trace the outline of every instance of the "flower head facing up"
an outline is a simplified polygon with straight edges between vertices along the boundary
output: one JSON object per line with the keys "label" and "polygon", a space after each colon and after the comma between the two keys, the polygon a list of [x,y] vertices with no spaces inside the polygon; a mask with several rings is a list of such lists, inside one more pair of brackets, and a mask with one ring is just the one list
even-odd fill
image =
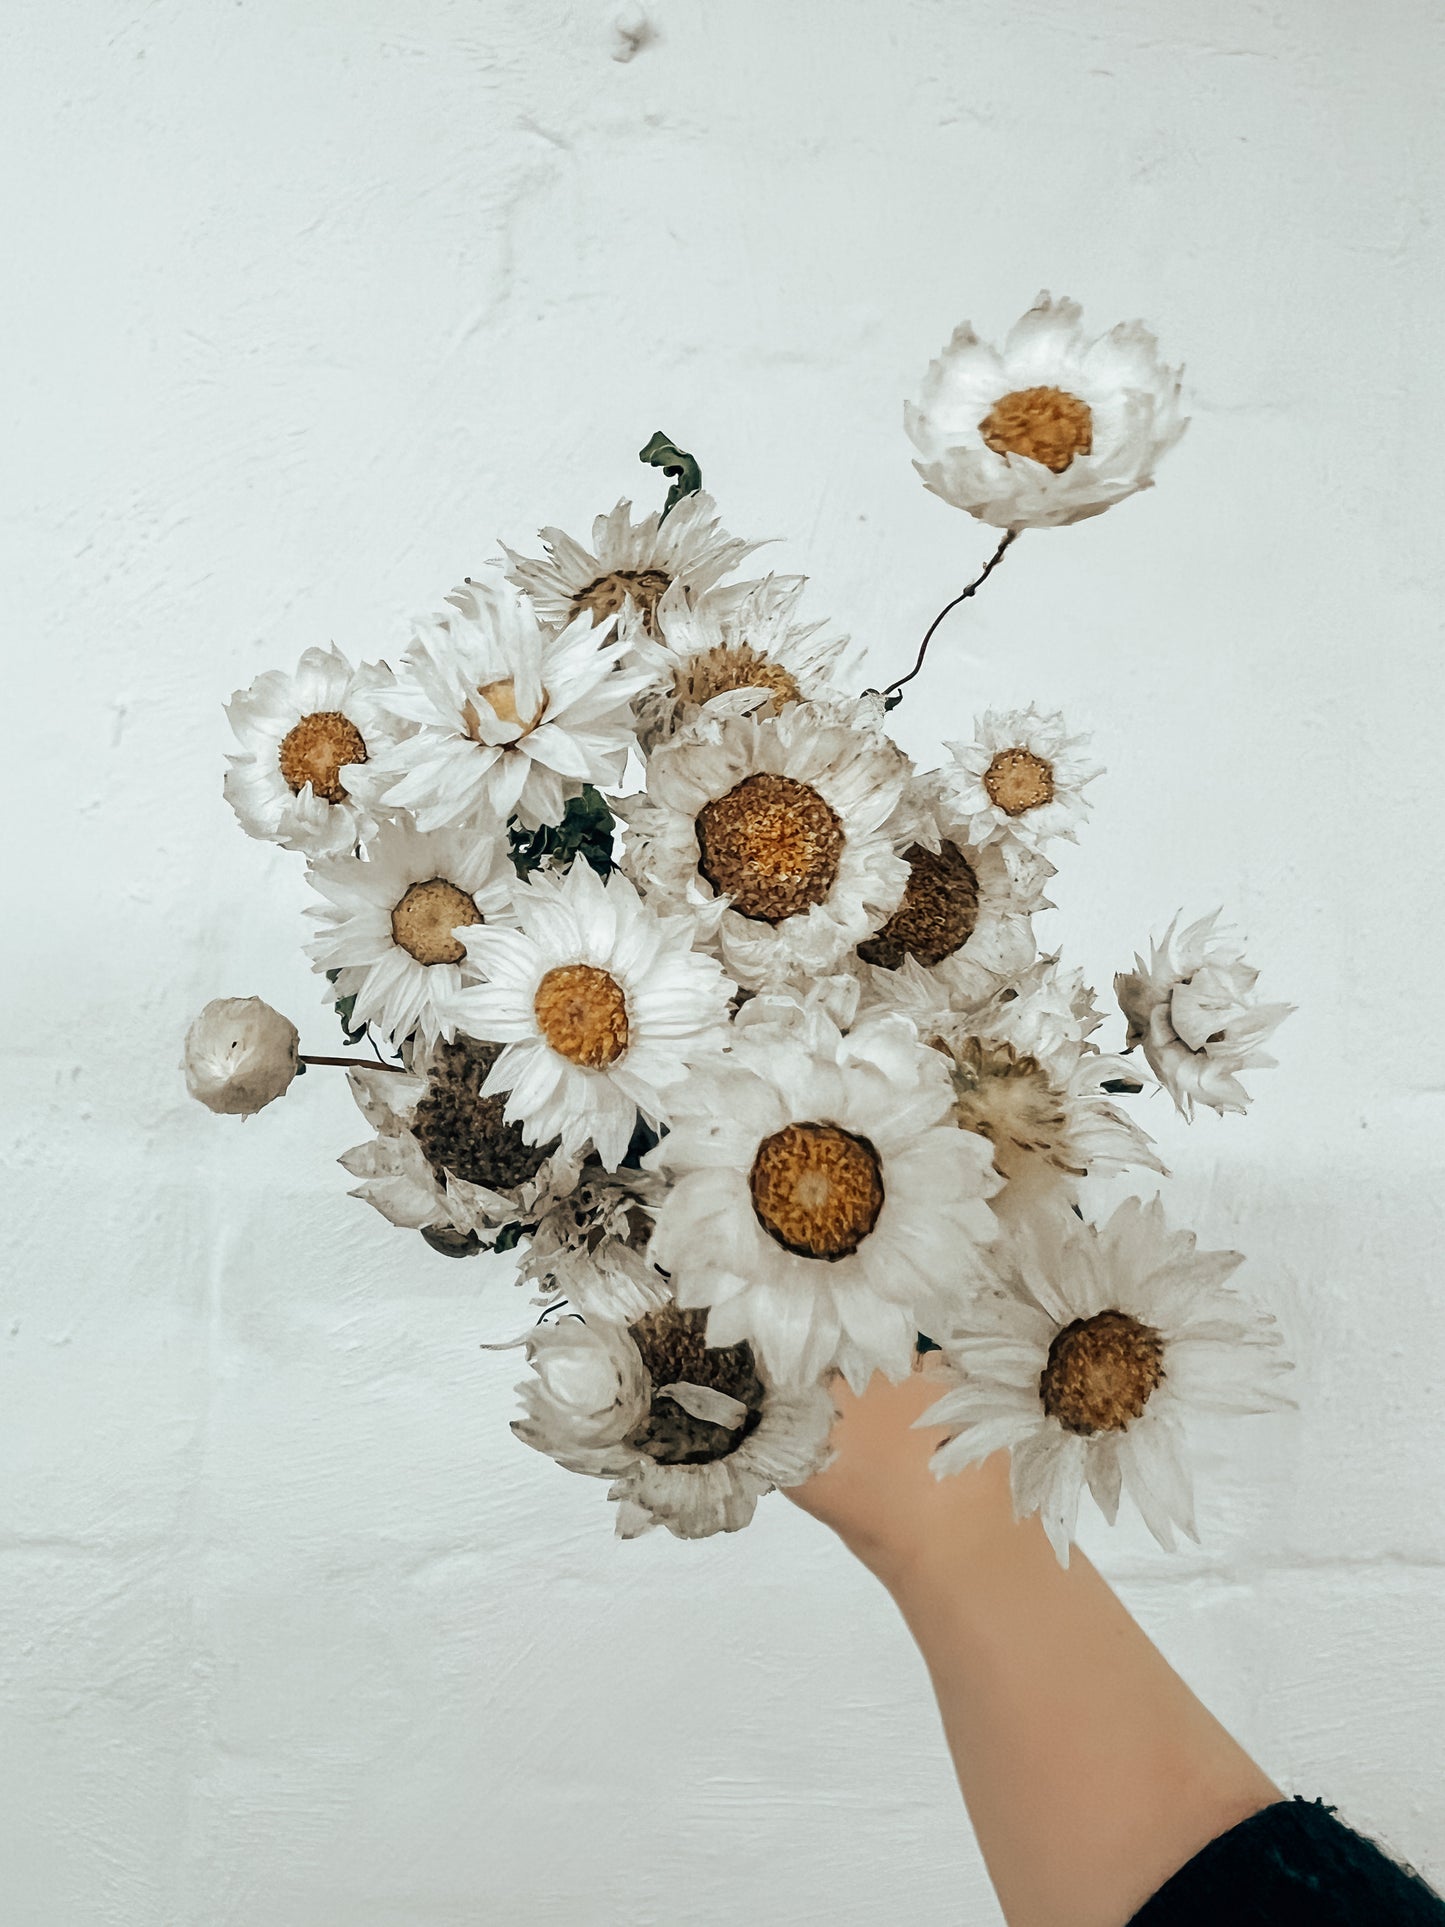
{"label": "flower head facing up", "polygon": [[189,1028],[185,1042],[183,1069],[189,1094],[215,1113],[251,1116],[286,1092],[298,1072],[299,1033],[289,1020],[257,997],[216,999],[206,1005]]}
{"label": "flower head facing up", "polygon": [[859,1390],[875,1368],[899,1378],[911,1367],[916,1333],[947,1325],[975,1288],[982,1269],[979,1250],[995,1229],[985,1200],[999,1187],[984,1143],[946,1121],[951,1095],[943,1059],[920,1044],[911,1023],[892,1015],[862,1022],[845,1037],[818,1007],[797,1006],[794,1022],[780,1010],[736,1028],[727,1058],[696,1070],[674,1096],[670,1133],[648,1157],[673,1183],[660,1208],[651,1251],[684,1307],[710,1307],[709,1343],[749,1342],[774,1378],[803,1382],[837,1364]]}
{"label": "flower head facing up", "polygon": [[414,1033],[426,1047],[452,1032],[448,1012],[454,992],[474,975],[461,934],[493,917],[509,917],[514,876],[502,840],[458,830],[423,832],[403,818],[382,826],[363,857],[349,856],[311,864],[307,878],[326,901],[310,910],[320,929],[309,950],[317,970],[335,971],[335,996],[355,996],[354,1023],[375,1023],[399,1046]]}
{"label": "flower head facing up", "polygon": [[508,1093],[506,1116],[520,1123],[529,1142],[558,1137],[569,1155],[593,1146],[605,1167],[614,1170],[627,1152],[639,1115],[653,1128],[667,1119],[666,1093],[692,1064],[723,1048],[727,1003],[734,989],[715,960],[692,949],[693,927],[685,917],[657,915],[620,873],[602,880],[582,861],[563,876],[538,873],[514,891],[516,928],[463,932],[475,983],[455,996],[449,1012],[461,1031],[505,1046],[483,1086],[489,1095]]}
{"label": "flower head facing up", "polygon": [[928,373],[919,401],[905,410],[906,427],[920,457],[914,464],[929,490],[992,526],[1008,530],[1065,525],[1090,517],[1152,484],[1156,464],[1184,433],[1180,373],[1162,364],[1154,338],[1140,322],[1121,324],[1091,342],[1084,337],[1079,306],[1044,293],[1010,333],[1001,352],[982,341],[969,324],[962,324]]}
{"label": "flower head facing up", "polygon": [[933,1456],[939,1477],[1009,1448],[1015,1516],[1038,1512],[1060,1562],[1066,1565],[1084,1483],[1112,1524],[1122,1490],[1129,1492],[1158,1543],[1171,1550],[1176,1529],[1196,1538],[1190,1475],[1182,1451],[1181,1423],[1194,1411],[1261,1413],[1289,1404],[1278,1385],[1288,1370],[1272,1318],[1255,1310],[1223,1283],[1241,1261],[1235,1252],[1199,1252],[1193,1235],[1168,1229],[1160,1204],[1127,1199],[1102,1228],[1081,1222],[1064,1204],[1040,1205],[1014,1227],[998,1254],[1003,1293],[980,1303],[942,1339],[944,1369],[953,1387],[918,1423],[958,1428]]}
{"label": "flower head facing up", "polygon": [[229,758],[223,790],[248,834],[312,856],[336,855],[353,848],[374,833],[375,818],[363,796],[353,793],[364,766],[396,741],[403,727],[377,700],[392,685],[392,672],[382,664],[354,668],[335,647],[306,649],[294,674],[267,671],[227,704],[227,715],[241,748]]}
{"label": "flower head facing up", "polygon": [[1082,754],[1089,738],[1067,734],[1061,714],[1046,714],[1032,707],[1023,711],[989,711],[976,720],[974,741],[949,743],[955,766],[943,776],[953,805],[974,843],[1009,842],[1035,852],[1054,836],[1077,841],[1077,829],[1092,807],[1083,792],[1103,771]]}
{"label": "flower head facing up", "polygon": [[561,822],[567,801],[589,784],[616,784],[635,738],[630,699],[646,681],[645,673],[621,667],[626,645],[594,632],[590,620],[578,620],[556,634],[541,624],[531,606],[499,576],[468,582],[449,596],[445,613],[421,629],[403,661],[385,705],[414,732],[367,768],[368,789],[389,809],[410,811],[422,829],[449,827],[473,818],[494,832],[515,813],[528,828]]}
{"label": "flower head facing up", "polygon": [[757,547],[728,535],[720,526],[712,497],[698,491],[684,498],[669,512],[657,512],[632,520],[632,503],[624,501],[594,521],[590,550],[556,527],[541,530],[544,557],[526,558],[506,548],[510,581],[529,597],[543,623],[560,630],[573,623],[598,624],[632,609],[649,635],[658,632],[658,607],[673,589],[689,599],[713,587]]}
{"label": "flower head facing up", "polygon": [[1255,995],[1259,972],[1246,963],[1239,945],[1226,932],[1217,929],[1218,911],[1180,930],[1177,917],[1151,951],[1148,963],[1136,955],[1136,971],[1115,977],[1116,992],[1128,1025],[1128,1045],[1142,1047],[1147,1062],[1182,1114],[1191,1119],[1196,1102],[1221,1113],[1246,1111],[1251,1098],[1237,1078],[1242,1070],[1273,1066],[1276,1060],[1262,1048],[1293,1006],[1261,1003]]}
{"label": "flower head facing up", "polygon": [[513,1426],[519,1437],[571,1470],[610,1479],[619,1535],[630,1539],[658,1525],[684,1540],[736,1531],[751,1521],[759,1498],[776,1487],[799,1484],[825,1463],[835,1409],[824,1387],[775,1386],[746,1343],[714,1347],[707,1343],[703,1315],[663,1301],[627,1326],[565,1319],[541,1326],[529,1337],[527,1351],[535,1376],[518,1387],[526,1415]]}
{"label": "flower head facing up", "polygon": [[833,970],[855,944],[873,934],[900,902],[908,873],[889,824],[905,786],[906,765],[895,747],[829,706],[799,703],[770,718],[735,716],[682,731],[649,758],[647,795],[619,806],[629,828],[624,843],[629,870],[662,896],[690,909],[716,938],[727,970],[748,988],[797,973],[814,976]]}

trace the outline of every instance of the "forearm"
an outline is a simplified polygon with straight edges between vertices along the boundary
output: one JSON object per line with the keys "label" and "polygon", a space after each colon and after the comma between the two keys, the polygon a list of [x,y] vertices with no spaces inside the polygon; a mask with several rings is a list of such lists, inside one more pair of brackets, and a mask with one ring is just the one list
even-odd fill
{"label": "forearm", "polygon": [[893,1594],[928,1664],[962,1791],[1010,1927],[1120,1927],[1163,1881],[1212,1838],[1282,1795],[1177,1676],[1084,1556],[1075,1550],[1069,1570],[1061,1570],[1036,1519],[1015,1524],[1008,1498],[1004,1456],[947,1481],[956,1532],[932,1536],[926,1548],[904,1559],[870,1561]]}

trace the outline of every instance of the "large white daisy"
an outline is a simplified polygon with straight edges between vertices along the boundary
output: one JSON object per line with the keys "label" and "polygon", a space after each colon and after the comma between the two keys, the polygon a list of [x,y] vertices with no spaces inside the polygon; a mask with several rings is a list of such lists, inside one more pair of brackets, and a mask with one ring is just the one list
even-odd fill
{"label": "large white daisy", "polygon": [[393,675],[384,663],[354,667],[335,647],[306,649],[293,675],[277,670],[265,672],[244,691],[236,691],[225,710],[241,749],[229,756],[223,791],[248,834],[317,857],[350,851],[374,833],[375,819],[364,798],[355,793],[358,771],[403,734],[403,725],[379,704],[377,697],[391,687]]}
{"label": "large white daisy", "polygon": [[358,1025],[375,1022],[399,1046],[414,1032],[424,1048],[452,1031],[449,1009],[454,993],[476,973],[456,932],[510,912],[513,872],[502,837],[469,830],[420,831],[406,818],[381,826],[364,855],[330,859],[308,865],[307,879],[326,901],[308,910],[321,929],[307,949],[318,971],[336,971],[334,996],[356,998],[352,1020]]}
{"label": "large white daisy", "polygon": [[348,1073],[353,1097],[376,1135],[340,1156],[342,1167],[362,1181],[350,1195],[364,1199],[395,1225],[423,1231],[443,1249],[479,1249],[492,1243],[504,1225],[530,1226],[560,1198],[571,1198],[579,1168],[554,1145],[529,1146],[516,1125],[505,1122],[502,1099],[482,1095],[482,1085],[501,1048],[460,1036],[450,1043],[438,1041],[419,1072],[405,1073],[359,1064]]}
{"label": "large white daisy", "polygon": [[931,1333],[960,1315],[984,1268],[979,1249],[995,1232],[986,1200],[999,1186],[985,1141],[948,1123],[951,1091],[944,1059],[920,1044],[913,1026],[895,1015],[864,1021],[846,1037],[816,1008],[806,1024],[757,1022],[737,1028],[726,1060],[697,1069],[673,1096],[671,1130],[648,1160],[674,1178],[661,1208],[651,1250],[684,1307],[710,1307],[708,1339],[719,1346],[748,1340],[773,1376],[793,1382],[814,1379],[835,1364],[859,1390],[876,1368],[899,1378],[911,1368],[917,1332]]}
{"label": "large white daisy", "polygon": [[649,671],[650,683],[636,701],[639,740],[647,750],[710,707],[717,714],[774,715],[788,702],[826,697],[844,677],[847,639],[825,633],[824,623],[796,619],[805,577],[769,578],[705,591],[690,599],[676,582],[659,603],[651,629],[634,609],[624,621],[634,664]]}
{"label": "large white daisy", "polygon": [[770,718],[735,717],[685,730],[649,758],[646,794],[618,806],[628,826],[623,845],[628,870],[664,895],[690,907],[716,935],[724,962],[732,975],[747,988],[798,974],[827,974],[897,908],[909,873],[889,824],[902,796],[908,765],[891,742],[824,704],[796,703]]}
{"label": "large white daisy", "polygon": [[660,1525],[679,1538],[695,1539],[738,1530],[751,1521],[759,1498],[774,1488],[800,1484],[826,1463],[835,1410],[823,1386],[777,1386],[770,1381],[745,1343],[717,1349],[705,1344],[702,1315],[664,1303],[628,1327],[567,1320],[541,1326],[526,1342],[533,1376],[518,1387],[526,1414],[512,1426],[519,1437],[571,1470],[611,1479],[619,1536],[631,1538]]}
{"label": "large white daisy", "polygon": [[630,604],[652,629],[658,605],[675,584],[688,598],[710,588],[733,570],[759,545],[730,537],[720,526],[713,499],[702,491],[686,496],[671,510],[649,514],[633,522],[631,503],[625,500],[593,522],[591,550],[555,526],[540,530],[545,556],[530,559],[505,548],[511,581],[530,598],[543,622],[559,629],[579,619],[596,624],[620,613]]}
{"label": "large white daisy", "polygon": [[955,1385],[917,1423],[963,1428],[933,1454],[933,1470],[941,1477],[1008,1447],[1015,1516],[1038,1513],[1061,1563],[1067,1566],[1081,1492],[1086,1482],[1109,1523],[1114,1524],[1121,1490],[1128,1491],[1161,1547],[1173,1549],[1175,1527],[1196,1540],[1191,1480],[1182,1449],[1181,1422],[1194,1410],[1257,1414],[1290,1405],[1279,1384],[1289,1369],[1272,1316],[1255,1309],[1223,1283],[1241,1261],[1239,1253],[1198,1251],[1194,1234],[1168,1229],[1160,1203],[1127,1199],[1102,1228],[1082,1222],[1064,1206],[1033,1211],[998,1254],[1005,1287],[943,1339],[943,1362]]}
{"label": "large white daisy", "polygon": [[1180,407],[1181,373],[1162,364],[1154,336],[1139,322],[1120,324],[1092,342],[1085,340],[1078,304],[1044,294],[1011,330],[1001,353],[981,340],[969,323],[961,324],[940,357],[931,364],[918,403],[905,409],[906,428],[921,457],[914,465],[930,491],[994,527],[1011,530],[1074,524],[1151,485],[1157,463],[1182,435],[1188,422]]}
{"label": "large white daisy", "polygon": [[590,1143],[605,1166],[614,1170],[626,1153],[639,1116],[655,1128],[668,1117],[664,1094],[691,1064],[723,1048],[727,1005],[734,988],[715,960],[692,949],[693,926],[687,917],[659,915],[645,905],[626,876],[598,877],[584,861],[562,875],[537,872],[514,892],[516,929],[481,927],[463,935],[476,982],[453,997],[449,1014],[465,1033],[506,1045],[483,1086],[487,1094],[509,1093],[505,1116],[520,1121],[530,1143],[559,1137],[565,1152],[582,1152]]}
{"label": "large white daisy", "polygon": [[1276,1060],[1261,1048],[1294,1006],[1256,1000],[1259,971],[1248,965],[1237,942],[1217,926],[1218,910],[1180,930],[1177,916],[1159,941],[1152,943],[1148,964],[1136,954],[1134,972],[1116,976],[1116,993],[1127,1021],[1129,1047],[1141,1046],[1146,1060],[1183,1115],[1191,1119],[1196,1102],[1220,1112],[1245,1112],[1251,1099],[1237,1077],[1245,1069],[1274,1066]]}
{"label": "large white daisy", "polygon": [[596,634],[586,618],[556,633],[540,624],[533,609],[498,574],[464,584],[447,598],[448,611],[420,628],[384,701],[392,713],[414,726],[414,734],[374,761],[367,775],[373,793],[389,807],[409,810],[423,829],[446,827],[473,818],[504,824],[514,813],[529,828],[560,822],[567,800],[589,784],[616,785],[635,739],[630,698],[648,679],[643,671],[620,667],[626,644]]}
{"label": "large white daisy", "polygon": [[1077,841],[1077,829],[1092,807],[1083,791],[1103,770],[1083,755],[1088,736],[1069,736],[1060,713],[1048,714],[1032,707],[1023,711],[989,711],[976,720],[974,741],[947,744],[956,762],[944,775],[953,804],[975,843],[995,842],[1016,843],[1034,852],[1054,836]]}

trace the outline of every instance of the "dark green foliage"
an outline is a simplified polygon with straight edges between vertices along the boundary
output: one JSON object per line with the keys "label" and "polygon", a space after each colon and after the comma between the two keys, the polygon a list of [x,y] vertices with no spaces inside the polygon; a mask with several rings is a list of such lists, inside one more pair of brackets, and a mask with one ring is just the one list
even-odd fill
{"label": "dark green foliage", "polygon": [[590,785],[568,802],[561,824],[528,831],[514,821],[509,828],[510,857],[520,876],[537,869],[550,859],[566,870],[577,856],[582,855],[598,875],[605,877],[614,867],[612,855],[615,820],[600,792]]}
{"label": "dark green foliage", "polygon": [[660,431],[656,431],[639,455],[639,460],[661,468],[673,481],[666,498],[662,519],[686,496],[701,491],[702,477],[700,466],[691,454],[680,449]]}

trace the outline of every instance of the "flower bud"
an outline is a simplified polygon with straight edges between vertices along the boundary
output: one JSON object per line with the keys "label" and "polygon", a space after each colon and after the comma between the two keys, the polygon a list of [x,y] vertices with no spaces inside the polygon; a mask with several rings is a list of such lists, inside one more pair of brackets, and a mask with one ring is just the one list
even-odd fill
{"label": "flower bud", "polygon": [[292,1022],[257,997],[219,999],[208,1003],[192,1024],[186,1037],[183,1067],[189,1094],[218,1114],[253,1115],[287,1090],[298,1072],[298,1033]]}

